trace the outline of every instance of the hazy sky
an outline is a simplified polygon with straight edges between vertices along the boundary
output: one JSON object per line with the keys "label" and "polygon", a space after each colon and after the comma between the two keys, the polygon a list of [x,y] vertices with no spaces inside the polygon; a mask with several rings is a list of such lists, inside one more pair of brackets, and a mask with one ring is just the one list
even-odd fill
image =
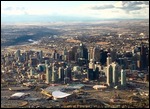
{"label": "hazy sky", "polygon": [[[19,20],[24,17],[17,18],[17,16],[23,16],[27,18],[28,20],[28,16],[38,16],[37,19],[44,16],[61,16],[80,17],[84,17],[85,21],[88,17],[99,19],[113,19],[117,18],[124,19],[131,19],[138,18],[149,19],[149,1],[1,1],[1,13],[2,21],[7,21],[12,20],[11,17],[13,18],[14,17],[18,19]],[[31,19],[33,18],[31,17],[30,17]]]}

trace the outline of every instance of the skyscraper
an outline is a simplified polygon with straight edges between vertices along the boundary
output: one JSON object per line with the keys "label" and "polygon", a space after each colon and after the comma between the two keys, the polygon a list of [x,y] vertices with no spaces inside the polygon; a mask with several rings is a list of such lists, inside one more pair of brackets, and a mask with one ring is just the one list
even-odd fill
{"label": "skyscraper", "polygon": [[44,51],[40,50],[39,55],[39,60],[41,63],[43,56],[43,52]]}
{"label": "skyscraper", "polygon": [[118,84],[118,79],[120,70],[119,72],[119,65],[115,62],[111,64],[113,68],[113,84],[116,85]]}
{"label": "skyscraper", "polygon": [[71,55],[70,53],[71,57],[70,55],[72,61],[78,60],[76,59],[76,55],[78,47],[79,46],[75,46],[71,48]]}
{"label": "skyscraper", "polygon": [[81,43],[77,50],[78,58],[83,58],[87,60],[88,58],[88,50],[84,44],[82,43]]}
{"label": "skyscraper", "polygon": [[112,65],[108,65],[107,68],[107,83],[110,87],[112,85],[113,79],[113,69]]}
{"label": "skyscraper", "polygon": [[111,64],[112,62],[112,60],[110,56],[111,56],[109,52],[107,55],[108,56],[107,59],[107,66]]}
{"label": "skyscraper", "polygon": [[91,69],[95,70],[95,63],[94,59],[91,59],[89,63],[89,69]]}
{"label": "skyscraper", "polygon": [[126,74],[124,70],[122,68],[121,71],[121,86],[125,86],[126,84]]}
{"label": "skyscraper", "polygon": [[100,51],[100,63],[103,65],[107,64],[106,63],[107,58],[107,54],[108,52],[103,50],[102,48]]}
{"label": "skyscraper", "polygon": [[91,61],[89,60],[94,59],[93,52],[93,47],[90,47],[88,50],[88,60]]}
{"label": "skyscraper", "polygon": [[37,58],[34,58],[34,57],[30,59],[30,65],[34,67],[36,67],[38,63],[38,62]]}
{"label": "skyscraper", "polygon": [[52,67],[47,65],[46,63],[46,83],[50,84],[49,83],[51,82],[52,72]]}
{"label": "skyscraper", "polygon": [[93,58],[96,62],[100,62],[100,48],[98,47],[94,47],[93,52]]}
{"label": "skyscraper", "polygon": [[64,74],[66,78],[67,76],[70,80],[71,81],[72,80],[72,76],[71,67],[67,66],[64,70]]}
{"label": "skyscraper", "polygon": [[64,79],[64,68],[63,67],[59,67],[58,72],[59,76],[58,74],[58,79],[61,81],[65,80]]}
{"label": "skyscraper", "polygon": [[56,82],[57,80],[57,72],[58,71],[54,70],[52,72],[52,82]]}
{"label": "skyscraper", "polygon": [[16,60],[20,57],[21,53],[22,52],[18,49],[15,54],[15,58]]}
{"label": "skyscraper", "polygon": [[141,63],[140,69],[142,70],[146,68],[147,66],[147,64],[146,61],[147,63],[146,59],[147,55],[146,57],[146,48],[147,50],[146,46],[143,45],[143,43],[141,44],[140,57],[140,65]]}

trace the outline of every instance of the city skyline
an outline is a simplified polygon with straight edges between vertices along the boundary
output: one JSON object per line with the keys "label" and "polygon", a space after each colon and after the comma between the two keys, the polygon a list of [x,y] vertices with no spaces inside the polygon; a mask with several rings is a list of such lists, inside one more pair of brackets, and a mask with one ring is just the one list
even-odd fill
{"label": "city skyline", "polygon": [[118,19],[149,19],[149,1],[18,1],[1,1],[1,13],[2,23],[12,23],[23,22],[21,23],[30,22],[44,22],[73,21],[90,21]]}

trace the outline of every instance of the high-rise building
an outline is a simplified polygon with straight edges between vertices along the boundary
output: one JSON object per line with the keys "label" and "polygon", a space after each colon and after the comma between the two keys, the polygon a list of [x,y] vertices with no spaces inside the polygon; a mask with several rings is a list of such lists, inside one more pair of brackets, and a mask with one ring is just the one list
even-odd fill
{"label": "high-rise building", "polygon": [[107,64],[106,63],[107,58],[107,54],[108,52],[103,50],[102,48],[100,51],[100,63],[103,65]]}
{"label": "high-rise building", "polygon": [[79,53],[79,58],[83,58],[83,51],[84,47],[83,49],[83,44],[81,43],[77,50],[78,55]]}
{"label": "high-rise building", "polygon": [[121,86],[126,86],[126,73],[122,68],[121,71]]}
{"label": "high-rise building", "polygon": [[52,56],[52,58],[57,59],[55,60],[59,59],[59,52],[58,54],[56,50],[54,50]]}
{"label": "high-rise building", "polygon": [[147,58],[146,53],[147,47],[142,44],[141,44],[140,57],[140,65],[141,63],[140,69],[142,70],[146,68],[147,66],[147,64],[146,61],[147,63],[146,56]]}
{"label": "high-rise building", "polygon": [[21,62],[24,62],[26,59],[26,55],[27,54],[23,53],[21,55],[22,59],[21,57]]}
{"label": "high-rise building", "polygon": [[50,84],[49,83],[51,82],[52,74],[52,67],[47,65],[46,66],[46,83]]}
{"label": "high-rise building", "polygon": [[88,69],[87,76],[88,80],[94,80],[94,73],[93,69]]}
{"label": "high-rise building", "polygon": [[113,84],[116,85],[118,84],[119,75],[120,71],[119,70],[119,65],[115,62],[111,64],[113,68]]}
{"label": "high-rise building", "polygon": [[70,80],[71,82],[72,78],[72,74],[71,67],[67,66],[64,70],[64,74],[66,78],[67,76]]}
{"label": "high-rise building", "polygon": [[85,45],[81,43],[79,47],[77,49],[76,55],[78,56],[77,59],[78,61],[79,58],[83,58],[87,60],[88,60],[88,50]]}
{"label": "high-rise building", "polygon": [[87,78],[90,80],[95,80],[99,78],[99,69],[100,71],[98,63],[96,66],[94,59],[91,59],[89,63],[89,66],[87,74]]}
{"label": "high-rise building", "polygon": [[112,48],[110,48],[110,52],[112,60],[112,62],[116,61],[117,57],[117,50]]}
{"label": "high-rise building", "polygon": [[27,52],[25,52],[26,56],[25,54],[26,58],[25,56],[25,61],[28,61],[29,59],[29,53]]}
{"label": "high-rise building", "polygon": [[48,63],[48,60],[45,60],[45,65],[49,64]]}
{"label": "high-rise building", "polygon": [[38,63],[38,62],[37,58],[31,58],[30,61],[30,65],[34,67],[36,67]]}
{"label": "high-rise building", "polygon": [[58,71],[59,77],[57,78],[61,81],[64,81],[64,68],[63,67],[59,67]]}
{"label": "high-rise building", "polygon": [[96,67],[93,73],[93,76],[94,80],[100,79],[99,78],[99,69],[100,68]]}
{"label": "high-rise building", "polygon": [[52,72],[52,82],[56,82],[58,78],[57,76],[57,72],[58,71],[54,70]]}
{"label": "high-rise building", "polygon": [[94,59],[91,59],[89,63],[89,69],[91,69],[95,70],[95,63]]}
{"label": "high-rise building", "polygon": [[96,62],[100,62],[100,48],[98,47],[94,47],[93,52],[93,58]]}
{"label": "high-rise building", "polygon": [[30,67],[30,76],[33,76],[35,73],[35,69],[32,67]]}
{"label": "high-rise building", "polygon": [[39,56],[39,61],[42,62],[43,55],[43,51],[41,50],[40,49]]}
{"label": "high-rise building", "polygon": [[22,52],[18,49],[15,54],[15,59],[18,59],[20,57],[21,53]]}
{"label": "high-rise building", "polygon": [[68,60],[68,52],[66,48],[67,47],[65,47],[62,53],[63,57],[64,62],[65,61]]}
{"label": "high-rise building", "polygon": [[108,65],[107,68],[107,83],[110,87],[112,85],[113,79],[113,69],[112,65]]}
{"label": "high-rise building", "polygon": [[77,60],[75,55],[76,55],[78,47],[79,46],[73,46],[75,47],[71,47],[71,52],[69,58],[70,56],[72,61],[73,61]]}
{"label": "high-rise building", "polygon": [[93,47],[90,47],[88,50],[88,60],[94,59],[93,52]]}
{"label": "high-rise building", "polygon": [[112,62],[111,56],[109,52],[107,55],[108,55],[107,60],[107,66],[111,64]]}

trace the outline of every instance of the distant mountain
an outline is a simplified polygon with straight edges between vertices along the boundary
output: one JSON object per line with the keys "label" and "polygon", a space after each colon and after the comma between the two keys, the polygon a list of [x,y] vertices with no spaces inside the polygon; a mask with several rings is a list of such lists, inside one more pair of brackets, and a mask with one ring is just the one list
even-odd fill
{"label": "distant mountain", "polygon": [[2,15],[1,22],[4,23],[24,23],[29,22],[27,23],[34,22],[65,22],[80,21],[84,22],[87,21],[96,21],[100,19],[89,17],[82,17],[72,16],[68,16],[54,15],[48,16],[44,15],[46,16],[36,15],[10,15],[12,16],[8,15],[4,15],[3,17]]}

